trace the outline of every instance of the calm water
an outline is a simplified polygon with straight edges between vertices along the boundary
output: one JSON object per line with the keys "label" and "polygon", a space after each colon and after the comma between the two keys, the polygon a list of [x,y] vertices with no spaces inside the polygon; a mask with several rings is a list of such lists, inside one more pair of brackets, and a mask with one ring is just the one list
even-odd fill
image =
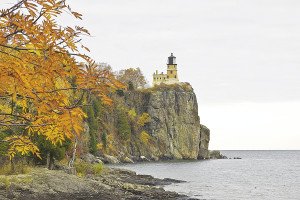
{"label": "calm water", "polygon": [[209,200],[296,200],[300,200],[300,151],[222,151],[223,154],[229,157],[242,157],[241,161],[232,159],[220,160],[192,161],[148,163],[130,164],[119,166],[118,167],[129,169],[135,171],[139,174],[149,174],[159,178],[173,178],[188,181],[185,183],[175,184],[165,187],[166,190],[175,191],[195,198]]}

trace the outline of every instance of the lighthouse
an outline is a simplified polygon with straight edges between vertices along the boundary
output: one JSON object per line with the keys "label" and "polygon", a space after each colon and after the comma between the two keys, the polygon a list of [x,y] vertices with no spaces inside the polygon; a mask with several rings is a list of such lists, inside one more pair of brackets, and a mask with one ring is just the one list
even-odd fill
{"label": "lighthouse", "polygon": [[164,72],[158,73],[157,69],[156,71],[153,75],[153,86],[158,85],[162,83],[167,84],[174,84],[179,83],[178,75],[177,70],[176,57],[171,53],[167,60],[167,74],[162,73]]}

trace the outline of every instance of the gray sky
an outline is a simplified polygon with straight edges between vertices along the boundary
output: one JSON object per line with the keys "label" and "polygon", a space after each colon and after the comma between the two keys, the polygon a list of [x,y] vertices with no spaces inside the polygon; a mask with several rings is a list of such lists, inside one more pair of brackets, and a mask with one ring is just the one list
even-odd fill
{"label": "gray sky", "polygon": [[[116,70],[128,67],[140,67],[151,84],[152,74],[156,69],[166,71],[166,59],[172,51],[177,58],[180,81],[191,82],[198,97],[200,121],[211,129],[211,149],[300,149],[300,130],[299,126],[300,100],[300,0],[125,0],[68,0],[72,7],[84,15],[83,21],[75,23],[83,25],[91,31],[93,37],[84,39],[87,45],[91,50],[93,58],[100,62],[107,62]],[[66,15],[62,21],[65,25],[72,23],[72,19]]]}

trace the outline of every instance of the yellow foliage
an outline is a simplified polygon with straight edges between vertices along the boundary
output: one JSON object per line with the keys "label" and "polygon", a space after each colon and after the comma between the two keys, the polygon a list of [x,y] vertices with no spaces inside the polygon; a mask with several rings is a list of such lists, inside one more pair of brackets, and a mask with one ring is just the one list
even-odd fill
{"label": "yellow foliage", "polygon": [[103,151],[105,150],[104,145],[101,143],[99,143],[96,145],[98,150]]}
{"label": "yellow foliage", "polygon": [[5,140],[10,143],[10,146],[8,152],[10,159],[15,156],[16,152],[20,152],[22,156],[23,155],[28,154],[26,153],[30,152],[40,158],[40,154],[39,154],[37,146],[33,144],[29,138],[30,137],[24,136],[10,136],[12,137],[7,137]]}
{"label": "yellow foliage", "polygon": [[134,108],[132,110],[131,108],[128,112],[128,115],[131,121],[134,121],[137,115],[137,114]]}
{"label": "yellow foliage", "polygon": [[138,126],[142,127],[143,126],[147,123],[151,121],[151,118],[149,114],[147,113],[143,113],[139,118],[137,122]]}
{"label": "yellow foliage", "polygon": [[[66,10],[76,18],[81,20],[81,14],[73,11],[65,1],[57,0],[28,0],[20,1],[11,7],[0,11],[0,57],[0,128],[5,127],[14,133],[5,139],[10,145],[8,153],[11,159],[17,152],[23,155],[31,153],[39,157],[39,151],[37,147],[31,140],[34,135],[38,134],[55,144],[64,142],[66,138],[74,138],[82,132],[82,122],[85,117],[80,105],[91,92],[102,98],[104,103],[111,104],[112,102],[108,95],[112,91],[124,86],[114,78],[113,74],[99,69],[93,60],[82,52],[89,49],[80,43],[81,35],[89,35],[88,31],[82,27],[77,26],[73,27],[59,25],[55,19]],[[79,63],[79,59],[83,60],[85,64]]]}
{"label": "yellow foliage", "polygon": [[115,154],[116,152],[116,147],[114,142],[115,140],[115,138],[113,134],[107,134],[107,140],[106,138],[107,145],[106,143],[106,148],[105,148],[103,143],[98,143],[97,145],[97,149],[103,152],[106,152],[110,154]]}
{"label": "yellow foliage", "polygon": [[145,144],[148,144],[150,137],[150,135],[145,131],[143,131],[141,132],[139,137],[141,141]]}

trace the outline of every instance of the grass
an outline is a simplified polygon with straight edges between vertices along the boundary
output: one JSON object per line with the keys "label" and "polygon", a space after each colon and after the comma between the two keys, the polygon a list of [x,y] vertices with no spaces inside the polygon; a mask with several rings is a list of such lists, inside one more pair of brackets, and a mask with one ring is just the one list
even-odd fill
{"label": "grass", "polygon": [[0,177],[0,184],[3,184],[7,189],[11,184],[11,183],[10,179],[6,176],[2,177]]}
{"label": "grass", "polygon": [[32,166],[26,165],[28,164],[24,164],[21,162],[19,162],[14,165],[14,169],[13,171],[12,167],[10,163],[9,164],[5,164],[0,167],[0,175],[10,175],[23,174],[27,174],[32,171]]}
{"label": "grass", "polygon": [[100,175],[102,173],[103,169],[103,164],[99,163],[92,164],[90,163],[85,162],[81,160],[75,163],[75,165],[76,171],[78,176],[82,177],[87,175],[89,174],[96,175]]}

